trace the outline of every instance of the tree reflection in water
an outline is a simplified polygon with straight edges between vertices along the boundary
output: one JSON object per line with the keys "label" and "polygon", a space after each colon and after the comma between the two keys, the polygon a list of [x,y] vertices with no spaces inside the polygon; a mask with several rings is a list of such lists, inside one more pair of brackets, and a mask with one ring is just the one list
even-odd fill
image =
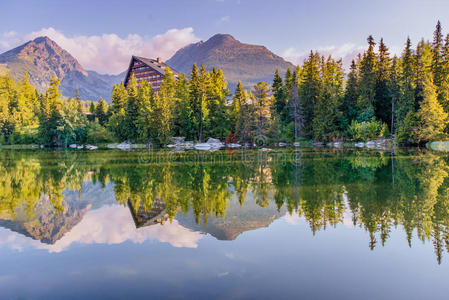
{"label": "tree reflection in water", "polygon": [[[363,227],[370,236],[369,248],[373,249],[379,244],[384,245],[388,240],[392,228],[403,227],[410,247],[414,232],[421,241],[433,243],[438,262],[440,264],[444,250],[449,251],[449,240],[448,157],[440,153],[416,150],[411,151],[381,152],[370,150],[329,150],[298,149],[294,150],[276,150],[265,152],[254,150],[201,153],[193,152],[169,153],[164,151],[154,152],[126,152],[114,151],[80,152],[0,151],[0,226],[20,226],[30,237],[52,242],[79,222],[92,203],[85,203],[81,196],[84,182],[100,183],[103,188],[112,183],[116,201],[130,208],[137,225],[170,221],[178,215],[187,216],[191,211],[196,224],[207,226],[209,218],[225,218],[227,210],[233,197],[243,206],[245,199],[252,198],[262,208],[271,205],[303,218],[308,222],[313,233],[343,223],[345,212],[352,216],[353,225]],[[80,195],[78,203],[69,202],[63,197],[66,190],[77,191]],[[46,235],[45,231],[53,231],[53,236]],[[245,218],[245,214],[239,214],[239,218]]]}

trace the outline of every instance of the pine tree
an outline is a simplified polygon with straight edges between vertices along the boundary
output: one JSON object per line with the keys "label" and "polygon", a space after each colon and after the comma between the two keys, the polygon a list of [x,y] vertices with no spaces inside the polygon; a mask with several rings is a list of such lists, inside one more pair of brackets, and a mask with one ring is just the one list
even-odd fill
{"label": "pine tree", "polygon": [[341,110],[343,114],[343,118],[342,123],[347,127],[351,122],[353,120],[357,117],[357,104],[359,101],[359,93],[358,86],[359,80],[358,71],[358,67],[355,61],[356,60],[352,60],[350,70],[346,84],[345,95],[342,103]]}
{"label": "pine tree", "polygon": [[411,47],[411,42],[409,37],[406,43],[406,47],[401,58],[401,64],[402,74],[400,82],[400,88],[401,90],[400,97],[397,104],[395,108],[395,114],[396,126],[395,126],[397,130],[402,127],[404,119],[410,111],[414,111],[415,107],[415,62],[413,51]]}
{"label": "pine tree", "polygon": [[139,110],[138,89],[137,82],[135,77],[133,73],[133,75],[129,81],[127,89],[128,98],[127,99],[125,111],[125,116],[123,132],[125,133],[127,139],[133,142],[137,140],[139,136],[137,126],[139,115]]}
{"label": "pine tree", "polygon": [[42,97],[41,101],[40,118],[39,133],[43,144],[50,146],[63,145],[63,138],[61,134],[63,131],[62,105],[61,95],[59,91],[59,87],[61,80],[53,76],[50,83],[50,87],[46,90],[45,97]]}
{"label": "pine tree", "polygon": [[431,46],[432,56],[432,61],[431,66],[433,74],[434,79],[434,83],[437,88],[438,93],[443,79],[442,60],[443,38],[441,25],[440,21],[438,21],[435,29],[433,38],[433,42]]}
{"label": "pine tree", "polygon": [[370,121],[374,117],[375,113],[376,86],[377,64],[377,58],[374,49],[375,43],[373,37],[369,36],[367,40],[368,42],[368,50],[365,52],[361,61],[359,91],[360,89],[360,101],[359,106],[358,121]]}
{"label": "pine tree", "polygon": [[110,111],[111,111],[111,115],[109,119],[108,125],[109,129],[113,132],[118,139],[122,141],[127,138],[126,133],[124,129],[126,125],[126,105],[128,97],[127,91],[122,83],[114,85],[111,99],[112,105]]}
{"label": "pine tree", "polygon": [[264,82],[260,82],[254,86],[254,105],[256,120],[256,135],[260,137],[265,136],[269,126],[270,111],[272,98],[269,92],[269,86]]}
{"label": "pine tree", "polygon": [[303,69],[302,79],[299,87],[299,91],[301,106],[303,108],[304,116],[304,133],[305,137],[309,138],[313,138],[313,129],[312,124],[314,116],[315,106],[318,98],[320,94],[322,82],[320,76],[320,57],[318,53],[310,52],[308,59],[304,62]]}
{"label": "pine tree", "polygon": [[100,100],[98,104],[95,109],[95,113],[96,117],[97,118],[99,123],[104,126],[106,123],[108,119],[108,105],[105,100],[100,97]]}
{"label": "pine tree", "polygon": [[273,95],[274,99],[274,104],[275,112],[279,117],[282,114],[285,108],[286,104],[285,90],[282,78],[279,74],[279,71],[276,69],[273,81],[272,88]]}
{"label": "pine tree", "polygon": [[440,85],[438,88],[438,97],[440,104],[444,107],[445,111],[449,113],[449,34],[445,37],[445,42],[442,51],[441,74],[441,80]]}
{"label": "pine tree", "polygon": [[200,129],[202,125],[202,106],[203,94],[201,80],[199,73],[198,68],[196,64],[194,64],[191,71],[189,81],[189,98],[190,106],[192,110],[192,120],[193,130],[195,133],[195,139],[199,139],[200,135],[200,131],[202,132],[202,128]]}
{"label": "pine tree", "polygon": [[161,85],[158,93],[155,98],[155,108],[153,118],[158,121],[156,126],[158,133],[158,139],[160,143],[167,143],[170,136],[173,130],[173,117],[175,105],[176,81],[172,72],[168,66],[165,71],[164,79]]}
{"label": "pine tree", "polygon": [[298,141],[299,137],[303,134],[304,122],[303,110],[302,109],[299,97],[299,91],[297,85],[297,83],[293,83],[290,93],[289,98],[289,103],[288,103],[290,110],[290,115],[292,119],[293,124],[293,128],[294,140]]}
{"label": "pine tree", "polygon": [[398,103],[401,96],[401,87],[400,83],[401,77],[400,63],[399,59],[395,56],[392,61],[392,64],[390,74],[390,81],[391,103],[391,116],[390,131],[392,135],[394,134],[396,127],[395,112],[397,104]]}
{"label": "pine tree", "polygon": [[208,118],[206,131],[207,135],[215,138],[224,139],[231,130],[230,121],[227,104],[227,96],[229,95],[229,91],[226,80],[221,69],[216,69],[214,68],[210,74],[209,85],[206,89],[207,93],[206,97],[207,101]]}
{"label": "pine tree", "polygon": [[245,131],[245,123],[247,120],[248,114],[247,116],[248,109],[247,98],[248,96],[246,92],[243,88],[241,81],[239,81],[233,97],[232,112],[234,128],[234,133],[239,140],[243,141],[247,139],[249,133]]}
{"label": "pine tree", "polygon": [[384,43],[383,39],[381,39],[379,45],[377,66],[376,85],[375,96],[376,94],[375,109],[375,114],[376,118],[387,124],[391,124],[391,103],[392,99],[391,90],[391,77],[390,73],[391,69],[391,61],[387,46]]}
{"label": "pine tree", "polygon": [[92,114],[94,114],[96,109],[95,103],[94,102],[90,102],[89,108],[89,112]]}
{"label": "pine tree", "polygon": [[313,129],[314,139],[320,141],[328,141],[338,137],[339,121],[341,118],[339,109],[341,105],[341,101],[343,94],[343,77],[344,73],[342,68],[342,64],[341,60],[336,62],[330,56],[326,61],[322,60],[321,75],[323,79],[323,85],[315,107],[313,123]]}
{"label": "pine tree", "polygon": [[420,143],[439,139],[446,138],[444,131],[448,118],[448,114],[444,110],[438,101],[436,91],[436,87],[433,83],[431,74],[426,74],[423,89],[423,99],[418,110],[416,115],[418,124],[416,136],[415,135],[416,142]]}
{"label": "pine tree", "polygon": [[154,91],[151,85],[145,80],[139,87],[138,98],[139,108],[139,113],[136,125],[138,133],[139,140],[144,142],[150,144],[151,140],[154,140],[156,137],[153,115],[155,107],[154,98]]}
{"label": "pine tree", "polygon": [[[428,73],[431,72],[432,64],[432,51],[431,47],[429,43],[421,39],[417,46],[415,57],[415,102],[414,107],[415,111],[418,110],[420,103],[423,99],[423,94],[424,86],[427,80]],[[433,79],[433,73],[432,76]]]}
{"label": "pine tree", "polygon": [[187,141],[195,138],[195,128],[193,120],[193,112],[191,104],[189,100],[189,84],[187,79],[184,74],[180,74],[176,83],[176,89],[175,96],[176,100],[174,112],[175,116],[174,121],[174,129],[175,135],[180,136],[186,137]]}

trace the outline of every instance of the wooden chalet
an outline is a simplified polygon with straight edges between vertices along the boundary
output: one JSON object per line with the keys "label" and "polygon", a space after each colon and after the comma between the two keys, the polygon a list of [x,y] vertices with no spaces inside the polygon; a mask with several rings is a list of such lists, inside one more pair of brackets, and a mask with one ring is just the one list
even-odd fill
{"label": "wooden chalet", "polygon": [[[138,85],[145,81],[149,82],[153,89],[156,93],[158,92],[163,79],[165,75],[165,70],[169,66],[163,63],[161,58],[154,59],[144,58],[145,57],[132,56],[126,75],[124,83],[126,88],[128,87],[128,83],[133,74],[136,79]],[[179,75],[178,72],[170,67],[171,71],[174,75],[176,79]]]}
{"label": "wooden chalet", "polygon": [[166,203],[159,199],[155,199],[155,200],[151,209],[147,210],[141,202],[138,207],[134,207],[131,201],[128,201],[128,206],[134,221],[137,228],[154,225],[156,224],[160,224],[164,225],[167,219],[168,219],[168,215],[165,210]]}

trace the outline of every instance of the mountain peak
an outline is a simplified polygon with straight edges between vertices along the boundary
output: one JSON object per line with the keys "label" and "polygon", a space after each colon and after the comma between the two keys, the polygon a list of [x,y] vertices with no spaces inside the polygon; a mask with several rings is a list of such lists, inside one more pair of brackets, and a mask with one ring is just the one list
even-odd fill
{"label": "mountain peak", "polygon": [[209,39],[208,41],[217,41],[221,42],[230,41],[237,41],[232,35],[228,34],[222,34],[218,33],[220,34],[216,34],[210,38]]}
{"label": "mountain peak", "polygon": [[42,36],[35,38],[33,41],[33,42],[38,43],[44,43],[42,42],[49,43],[56,43],[47,36]]}
{"label": "mountain peak", "polygon": [[204,63],[207,69],[217,68],[221,68],[231,87],[234,87],[240,79],[246,88],[251,87],[259,81],[270,81],[276,69],[283,73],[289,68],[294,68],[294,65],[286,61],[281,57],[273,53],[263,46],[242,43],[229,34],[216,34],[204,42],[194,43],[183,48],[177,51],[174,56],[167,61],[168,65],[181,72],[188,74],[192,67],[193,63]]}
{"label": "mountain peak", "polygon": [[71,73],[78,73],[87,76],[88,74],[71,54],[62,48],[55,42],[46,36],[40,36],[31,41],[19,46],[0,55],[0,63],[6,64],[7,68],[10,69],[12,77],[20,80],[24,72],[29,72],[31,82],[40,92],[49,87],[50,81],[53,75],[62,79]]}

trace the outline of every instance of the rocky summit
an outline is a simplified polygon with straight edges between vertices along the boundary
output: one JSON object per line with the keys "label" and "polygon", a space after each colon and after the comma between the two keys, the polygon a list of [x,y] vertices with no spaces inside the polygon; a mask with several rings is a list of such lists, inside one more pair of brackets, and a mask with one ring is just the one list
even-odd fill
{"label": "rocky summit", "polygon": [[205,67],[209,70],[220,67],[231,86],[235,86],[239,79],[245,86],[249,87],[260,81],[264,81],[271,82],[275,70],[278,69],[280,73],[284,73],[288,68],[294,68],[295,66],[281,57],[275,54],[263,46],[242,43],[229,34],[216,34],[206,41],[201,41],[197,43],[191,44],[177,51],[172,58],[170,58],[166,63],[178,71],[188,74],[191,70],[194,63],[200,64],[204,63]]}
{"label": "rocky summit", "polygon": [[12,77],[18,80],[22,79],[24,73],[28,72],[32,84],[41,92],[49,87],[52,75],[62,79],[60,89],[63,95],[67,97],[74,97],[77,88],[82,99],[91,100],[98,100],[100,96],[106,99],[110,99],[112,88],[115,83],[120,82],[123,78],[125,74],[115,75],[105,75],[99,74],[93,71],[86,71],[73,56],[48,37],[39,37],[0,55],[0,66],[9,71]]}

